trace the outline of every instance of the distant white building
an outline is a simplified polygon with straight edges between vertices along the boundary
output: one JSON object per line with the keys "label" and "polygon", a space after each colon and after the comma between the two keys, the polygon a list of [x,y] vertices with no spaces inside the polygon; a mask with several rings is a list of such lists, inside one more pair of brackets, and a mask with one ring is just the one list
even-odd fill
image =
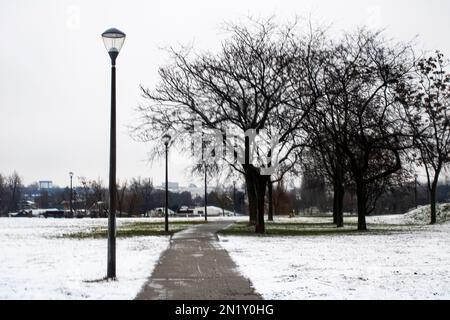
{"label": "distant white building", "polygon": [[53,182],[51,181],[40,181],[38,182],[39,188],[39,190],[49,190],[53,188]]}
{"label": "distant white building", "polygon": [[[190,183],[189,186],[185,187],[186,186],[182,186],[177,182],[168,182],[168,187],[169,191],[176,193],[189,192],[191,193],[193,197],[200,196],[202,197],[204,194],[204,187],[199,187],[194,184]],[[165,190],[165,184],[164,181],[161,185],[156,187],[156,189],[163,190]]]}
{"label": "distant white building", "polygon": [[[178,182],[168,182],[168,189],[172,191],[178,191],[180,187]],[[158,187],[156,188],[160,189],[165,190],[165,182],[164,182]]]}

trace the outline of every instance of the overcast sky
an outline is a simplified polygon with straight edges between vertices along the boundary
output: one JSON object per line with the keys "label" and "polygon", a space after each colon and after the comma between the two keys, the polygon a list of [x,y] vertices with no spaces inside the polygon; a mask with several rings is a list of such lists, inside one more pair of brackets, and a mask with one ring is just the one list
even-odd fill
{"label": "overcast sky", "polygon": [[[419,34],[417,42],[420,49],[439,49],[450,57],[450,2],[446,0],[368,0],[314,0],[272,1],[258,0],[196,1],[192,0],[130,1],[0,0],[0,172],[6,175],[17,169],[27,184],[39,180],[52,180],[60,186],[68,185],[68,171],[74,171],[76,176],[85,176],[92,179],[100,176],[107,184],[109,153],[110,61],[100,37],[101,33],[109,27],[116,27],[127,33],[127,39],[118,59],[117,83],[118,119],[118,177],[122,179],[137,176],[152,177],[157,185],[163,180],[162,162],[150,164],[146,161],[148,145],[131,141],[127,128],[136,116],[134,110],[140,100],[139,83],[151,87],[157,83],[157,68],[167,62],[167,54],[162,48],[171,45],[192,43],[199,48],[217,48],[221,22],[246,18],[246,16],[267,17],[275,14],[279,20],[310,15],[315,22],[332,23],[335,30],[350,30],[362,25],[373,27],[385,27],[388,35],[399,40],[409,41]],[[184,185],[192,180],[185,172],[185,159],[174,152],[171,157],[171,181],[177,181]]]}

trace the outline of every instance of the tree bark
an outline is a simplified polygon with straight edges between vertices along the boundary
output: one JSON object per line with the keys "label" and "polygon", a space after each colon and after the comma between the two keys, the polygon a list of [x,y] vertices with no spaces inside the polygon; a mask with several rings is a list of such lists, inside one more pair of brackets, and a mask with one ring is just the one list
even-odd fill
{"label": "tree bark", "polygon": [[266,233],[265,232],[265,224],[264,217],[265,209],[264,211],[265,203],[265,196],[267,185],[268,177],[264,176],[262,176],[258,174],[259,175],[256,180],[256,184],[257,206],[257,212],[255,229],[255,233],[262,234]]}
{"label": "tree bark", "polygon": [[273,183],[270,178],[269,180],[268,178],[268,221],[274,222],[273,211]]}
{"label": "tree bark", "polygon": [[334,185],[334,205],[335,205],[333,213],[334,213],[334,223],[340,228],[344,227],[343,214],[343,204],[345,191],[344,184],[344,174],[343,161],[340,147],[336,145],[336,161]]}
{"label": "tree bark", "polygon": [[335,180],[333,183],[333,224],[337,224],[338,216],[337,218],[338,213],[338,209],[337,199],[338,201],[337,192],[337,186]]}
{"label": "tree bark", "polygon": [[344,227],[343,214],[343,204],[345,192],[345,190],[341,183],[335,180],[334,184],[334,188],[333,209],[333,223],[337,225],[338,229]]}
{"label": "tree bark", "polygon": [[249,225],[257,225],[257,212],[258,208],[257,199],[257,177],[258,173],[252,164],[250,164],[250,142],[249,137],[245,136],[245,150],[244,148],[245,156],[245,162],[243,166],[244,173],[246,182],[247,194],[249,206]]}
{"label": "tree bark", "polygon": [[357,181],[356,184],[357,201],[358,219],[358,230],[361,231],[366,231],[367,229],[366,221],[367,207],[366,198],[367,200],[366,193],[366,187],[363,181]]}
{"label": "tree bark", "polygon": [[432,186],[430,192],[430,206],[431,216],[431,220],[430,224],[433,225],[437,223],[436,207],[437,185],[438,181],[436,179],[434,182],[433,180]]}
{"label": "tree bark", "polygon": [[257,207],[256,184],[254,175],[250,166],[245,166],[244,170],[245,174],[246,185],[248,202],[249,216],[249,224],[252,225],[256,225]]}

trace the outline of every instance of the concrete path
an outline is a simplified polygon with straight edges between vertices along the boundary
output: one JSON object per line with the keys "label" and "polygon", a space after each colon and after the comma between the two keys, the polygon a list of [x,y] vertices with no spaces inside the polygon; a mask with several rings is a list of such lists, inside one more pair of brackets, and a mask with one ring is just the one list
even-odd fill
{"label": "concrete path", "polygon": [[245,278],[236,271],[236,266],[226,251],[218,245],[217,231],[226,228],[232,222],[212,222],[192,227],[176,234],[172,237],[170,247],[163,253],[150,278],[135,299],[142,300],[232,300],[261,300],[261,296],[255,292],[249,280]]}

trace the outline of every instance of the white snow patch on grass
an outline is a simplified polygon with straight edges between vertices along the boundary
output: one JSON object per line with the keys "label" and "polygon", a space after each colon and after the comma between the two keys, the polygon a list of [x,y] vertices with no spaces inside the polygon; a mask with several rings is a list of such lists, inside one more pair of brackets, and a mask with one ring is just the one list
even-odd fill
{"label": "white snow patch on grass", "polygon": [[[425,205],[427,206],[422,206],[410,211],[411,212],[406,213],[404,217],[407,222],[414,223],[429,224],[431,220],[431,212],[430,205]],[[436,217],[438,223],[442,223],[450,221],[450,204],[437,204],[436,209]]]}
{"label": "white snow patch on grass", "polygon": [[[133,299],[151,273],[161,253],[167,248],[170,238],[165,236],[153,237],[137,237],[122,239],[117,239],[117,281],[108,282],[104,281],[97,281],[104,278],[106,274],[107,252],[107,239],[66,239],[57,237],[67,233],[86,231],[91,228],[107,225],[107,219],[86,219],[80,220],[56,219],[0,218],[0,299]],[[119,220],[118,225],[124,222],[147,221],[140,219]]]}
{"label": "white snow patch on grass", "polygon": [[[389,232],[385,234],[339,235],[290,237],[260,237],[222,236],[220,244],[228,251],[243,275],[250,279],[256,290],[266,299],[415,299],[450,299],[450,275],[449,271],[450,261],[450,223],[433,226],[420,226],[413,228],[406,226],[404,231]],[[406,223],[404,216],[380,216],[367,218],[369,223]]]}

